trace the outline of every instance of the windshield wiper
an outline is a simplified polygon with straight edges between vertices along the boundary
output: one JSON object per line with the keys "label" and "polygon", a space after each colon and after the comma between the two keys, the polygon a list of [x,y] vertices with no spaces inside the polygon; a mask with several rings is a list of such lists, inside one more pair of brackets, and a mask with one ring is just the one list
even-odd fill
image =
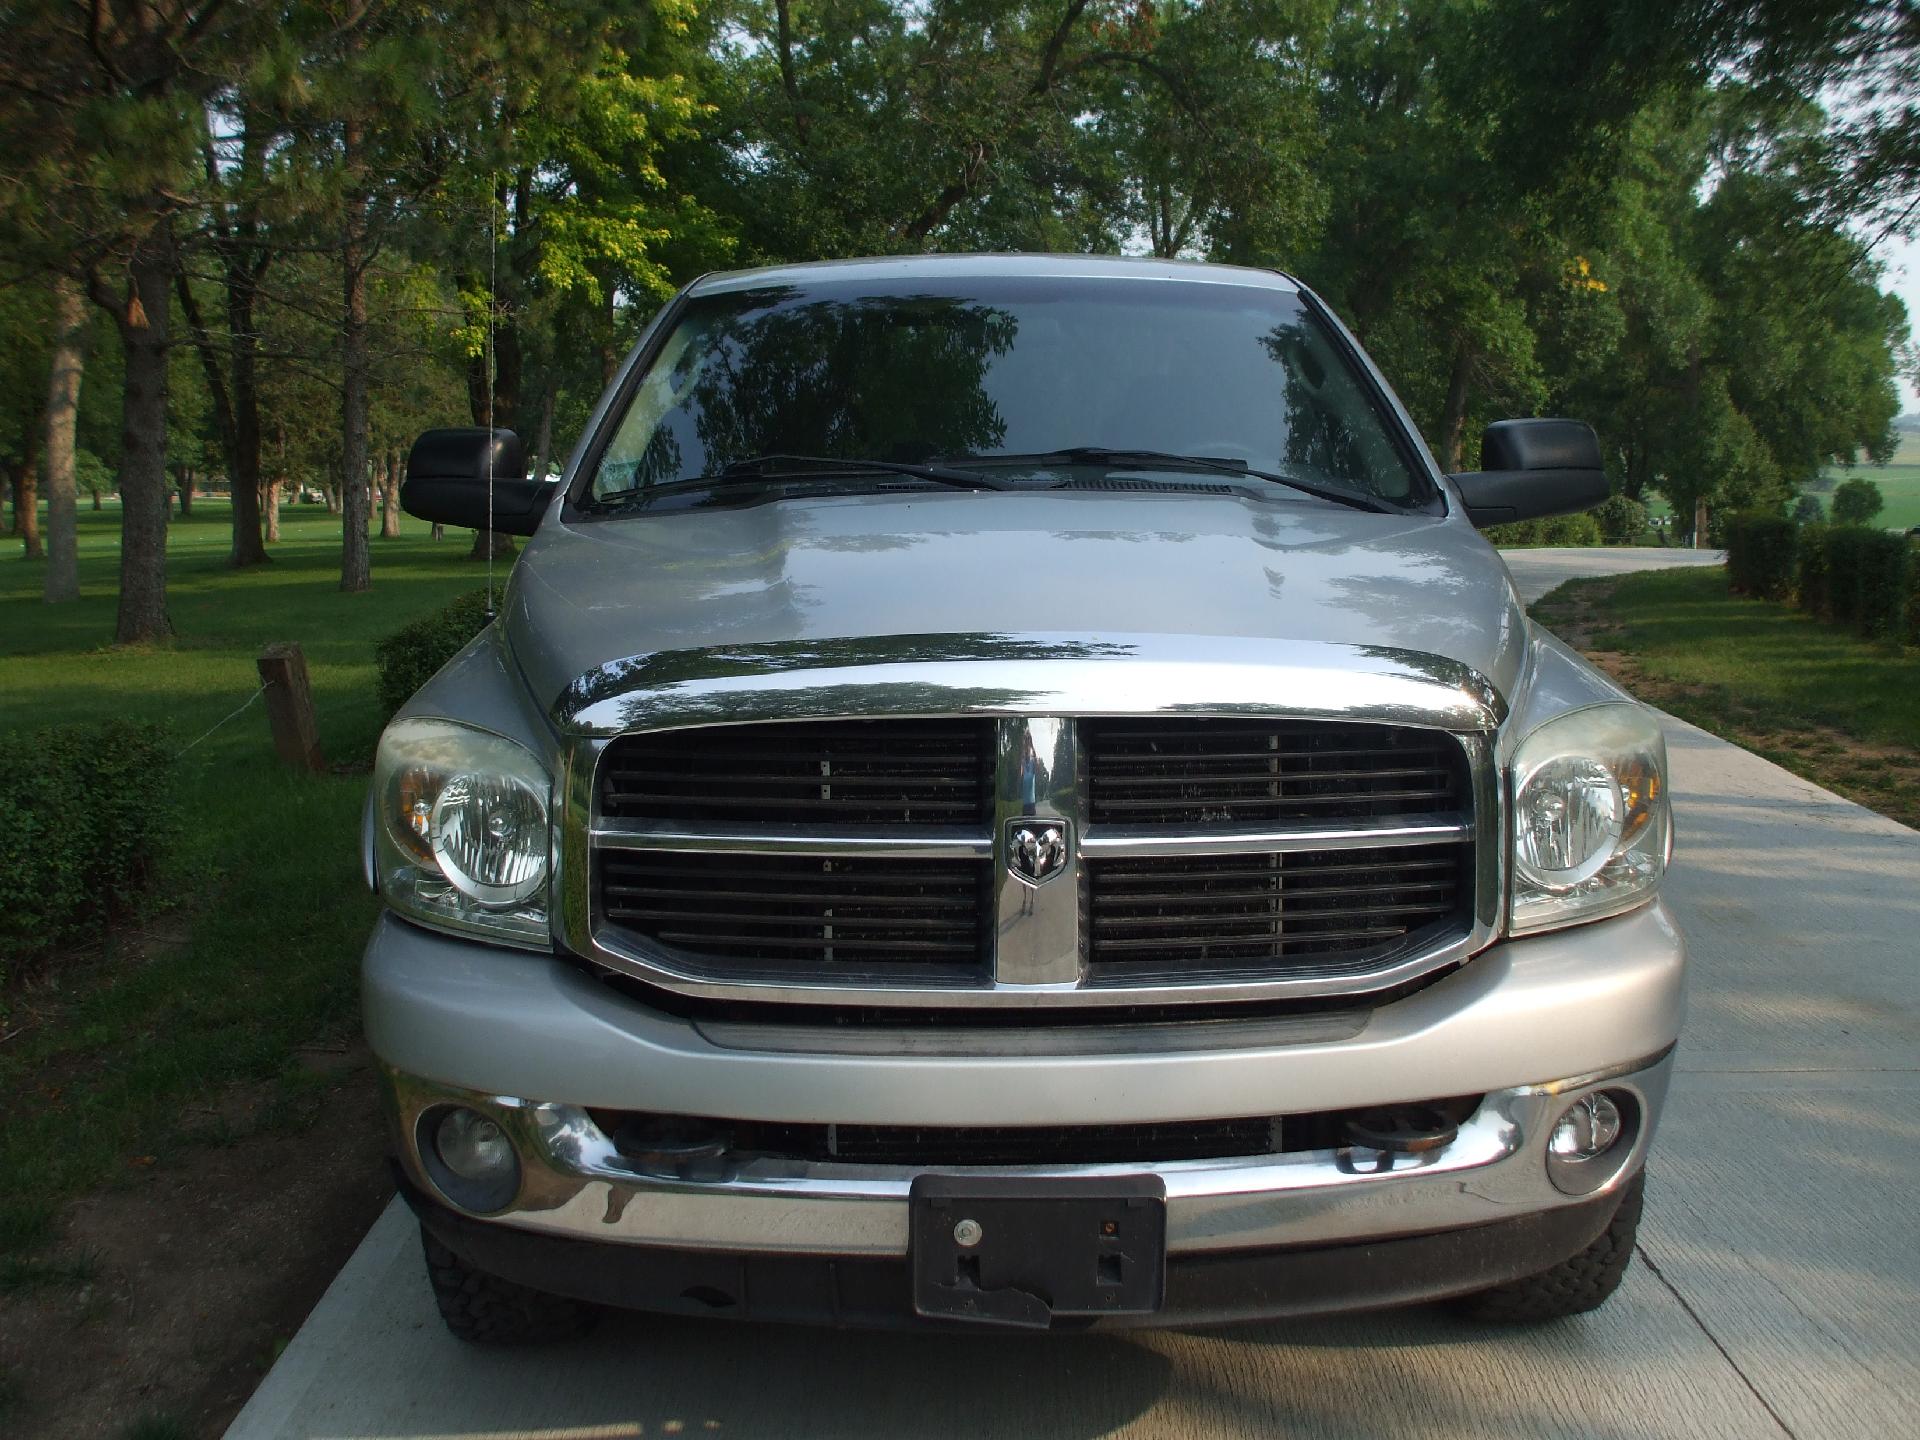
{"label": "windshield wiper", "polygon": [[944,465],[969,464],[1096,465],[1111,468],[1164,467],[1236,475],[1277,484],[1337,504],[1376,513],[1400,513],[1396,508],[1375,496],[1340,486],[1252,468],[1243,462],[1227,458],[1139,449],[1118,449],[1095,446],[1078,446],[1043,452],[945,458]]}
{"label": "windshield wiper", "polygon": [[601,504],[620,506],[643,502],[654,496],[759,485],[806,479],[828,479],[865,475],[894,475],[910,477],[955,488],[973,490],[1005,490],[1013,487],[978,474],[950,469],[938,465],[780,453],[768,453],[732,461],[713,474],[644,486],[603,497]]}

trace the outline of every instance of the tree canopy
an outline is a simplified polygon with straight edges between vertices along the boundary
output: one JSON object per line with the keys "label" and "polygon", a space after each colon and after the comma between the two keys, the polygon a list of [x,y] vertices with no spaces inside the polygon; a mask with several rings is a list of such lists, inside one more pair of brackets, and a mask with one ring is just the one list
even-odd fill
{"label": "tree canopy", "polygon": [[[488,422],[520,430],[543,468],[563,452],[642,324],[679,285],[714,267],[933,249],[1133,252],[1287,268],[1324,293],[1389,373],[1445,466],[1472,466],[1485,422],[1513,414],[1570,413],[1595,423],[1624,497],[1781,510],[1823,466],[1888,455],[1900,372],[1914,367],[1903,306],[1883,292],[1877,245],[1914,227],[1920,187],[1920,6],[1904,0],[930,0],[462,0],[269,0],[5,0],[0,82],[1,460],[26,511],[41,472],[64,494],[112,469],[124,512],[121,640],[165,635],[164,513],[183,475],[214,478],[234,495],[233,564],[268,562],[276,497],[291,486],[323,492],[343,515],[342,586],[376,583],[375,509],[390,505],[397,449],[431,423]],[[90,321],[54,324],[78,294],[91,301]]]}

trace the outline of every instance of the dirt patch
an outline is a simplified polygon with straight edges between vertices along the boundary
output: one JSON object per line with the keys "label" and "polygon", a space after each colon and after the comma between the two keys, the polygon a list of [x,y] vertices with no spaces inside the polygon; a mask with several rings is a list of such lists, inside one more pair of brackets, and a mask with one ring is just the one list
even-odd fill
{"label": "dirt patch", "polygon": [[168,1416],[185,1435],[219,1437],[391,1196],[374,1073],[364,1050],[304,1057],[317,1077],[292,1118],[265,1093],[232,1093],[211,1100],[227,1131],[245,1136],[217,1147],[200,1145],[129,1170],[126,1183],[76,1202],[64,1217],[62,1238],[0,1300],[0,1433],[58,1440],[121,1436],[137,1423]]}

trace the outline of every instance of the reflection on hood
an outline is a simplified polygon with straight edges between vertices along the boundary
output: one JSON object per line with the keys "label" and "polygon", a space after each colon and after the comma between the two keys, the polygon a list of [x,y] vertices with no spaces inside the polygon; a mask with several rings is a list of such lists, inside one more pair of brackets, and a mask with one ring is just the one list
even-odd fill
{"label": "reflection on hood", "polygon": [[[1523,653],[1522,617],[1503,564],[1476,533],[1458,522],[1367,513],[1290,499],[1261,502],[1236,495],[958,492],[822,498],[543,527],[517,566],[507,609],[510,640],[540,703],[550,705],[572,681],[611,662],[632,661],[631,679],[645,685],[648,657],[659,657],[661,683],[729,673],[749,661],[742,648],[778,646],[831,665],[836,642],[911,635],[920,657],[937,658],[939,636],[1077,636],[1094,645],[1111,635],[1247,637],[1389,647],[1464,663],[1510,695]],[[662,652],[707,652],[667,660]]]}

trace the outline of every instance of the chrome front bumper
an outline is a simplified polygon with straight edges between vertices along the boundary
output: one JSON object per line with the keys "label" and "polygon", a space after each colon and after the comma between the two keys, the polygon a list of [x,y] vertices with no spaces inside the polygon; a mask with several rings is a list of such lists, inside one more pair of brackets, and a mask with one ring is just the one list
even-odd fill
{"label": "chrome front bumper", "polygon": [[[939,1167],[942,1173],[1087,1177],[1154,1172],[1166,1185],[1169,1254],[1252,1250],[1328,1244],[1471,1227],[1589,1201],[1623,1186],[1641,1166],[1668,1083],[1671,1053],[1611,1072],[1491,1092],[1448,1145],[1421,1154],[1395,1154],[1358,1145],[1232,1160],[1010,1168]],[[689,1179],[648,1172],[621,1155],[582,1107],[485,1094],[428,1082],[388,1069],[386,1075],[401,1161],[413,1185],[453,1209],[420,1160],[421,1115],[452,1102],[490,1114],[507,1131],[523,1164],[522,1190],[508,1209],[486,1218],[529,1231],[575,1239],[685,1249],[896,1257],[908,1253],[908,1193],[918,1168],[755,1158],[730,1168],[724,1179]],[[1645,1120],[1616,1158],[1609,1183],[1579,1195],[1564,1194],[1547,1178],[1546,1141],[1552,1126],[1572,1099],[1601,1086],[1633,1095]]]}
{"label": "chrome front bumper", "polygon": [[[1657,904],[1613,920],[1493,947],[1454,974],[1404,1000],[1369,1011],[1195,1031],[1174,1026],[1017,1032],[879,1043],[868,1033],[700,1024],[646,1008],[563,963],[436,936],[388,917],[375,932],[365,963],[366,1031],[387,1075],[399,1160],[413,1185],[442,1201],[417,1152],[419,1115],[437,1104],[462,1103],[494,1115],[513,1138],[524,1170],[519,1196],[490,1222],[558,1237],[692,1250],[895,1257],[906,1253],[911,1168],[749,1158],[713,1180],[647,1173],[618,1153],[587,1112],[590,1107],[763,1120],[847,1124],[1088,1126],[1346,1109],[1473,1093],[1486,1097],[1450,1144],[1412,1157],[1356,1147],[1148,1166],[1166,1182],[1169,1251],[1173,1256],[1335,1243],[1471,1227],[1553,1210],[1617,1190],[1640,1168],[1658,1121],[1679,1025],[1684,945]],[[1601,1084],[1633,1095],[1643,1119],[1606,1187],[1578,1198],[1561,1193],[1546,1174],[1547,1135],[1567,1103]],[[1029,1175],[1140,1173],[1140,1165],[1021,1169]]]}

